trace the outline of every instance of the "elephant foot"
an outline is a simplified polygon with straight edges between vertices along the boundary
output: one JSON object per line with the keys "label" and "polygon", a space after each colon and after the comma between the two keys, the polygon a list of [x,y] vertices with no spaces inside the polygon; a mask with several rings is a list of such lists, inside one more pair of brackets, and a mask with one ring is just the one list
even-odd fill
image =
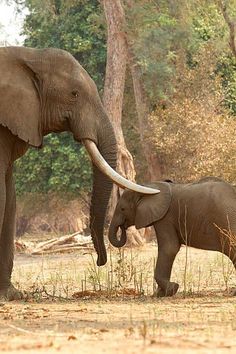
{"label": "elephant foot", "polygon": [[179,286],[180,285],[174,282],[169,282],[166,287],[167,288],[163,289],[159,287],[158,287],[156,295],[158,297],[167,297],[175,295],[177,293]]}
{"label": "elephant foot", "polygon": [[0,289],[0,300],[11,301],[15,300],[19,300],[23,299],[23,293],[15,288],[11,283],[10,286],[6,287],[7,288]]}

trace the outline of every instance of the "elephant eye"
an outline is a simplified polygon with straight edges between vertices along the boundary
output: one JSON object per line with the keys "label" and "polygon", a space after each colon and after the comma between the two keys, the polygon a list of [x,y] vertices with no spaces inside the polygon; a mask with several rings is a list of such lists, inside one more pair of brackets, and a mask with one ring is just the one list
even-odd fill
{"label": "elephant eye", "polygon": [[123,207],[121,207],[121,211],[124,212],[125,210],[125,208]]}
{"label": "elephant eye", "polygon": [[72,94],[74,97],[78,97],[79,94],[77,90],[74,90],[73,89]]}

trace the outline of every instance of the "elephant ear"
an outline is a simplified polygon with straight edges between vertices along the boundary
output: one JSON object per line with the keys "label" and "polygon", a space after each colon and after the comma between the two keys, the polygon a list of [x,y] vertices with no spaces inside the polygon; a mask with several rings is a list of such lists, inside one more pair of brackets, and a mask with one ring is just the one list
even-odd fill
{"label": "elephant ear", "polygon": [[171,192],[171,188],[169,184],[165,182],[160,182],[154,186],[159,189],[160,193],[153,195],[143,195],[138,202],[136,210],[135,223],[136,228],[138,229],[149,226],[155,222],[163,218],[167,212],[170,206],[172,194]]}
{"label": "elephant ear", "polygon": [[0,48],[0,124],[8,128],[12,133],[31,145],[37,147],[42,146],[41,117],[41,112],[39,92],[39,84],[40,61],[35,58],[37,52],[36,50],[25,48],[9,47],[7,48]]}

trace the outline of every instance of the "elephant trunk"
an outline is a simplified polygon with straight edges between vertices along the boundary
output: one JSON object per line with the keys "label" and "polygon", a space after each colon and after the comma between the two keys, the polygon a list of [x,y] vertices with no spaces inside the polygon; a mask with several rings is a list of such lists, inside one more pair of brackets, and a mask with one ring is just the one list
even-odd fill
{"label": "elephant trunk", "polygon": [[[104,226],[106,214],[107,209],[113,185],[112,180],[107,176],[93,163],[93,188],[91,200],[90,215],[90,224],[91,234],[94,246],[98,256],[97,261],[98,266],[104,265],[107,261],[107,255],[105,246],[104,241]],[[105,116],[104,119],[105,123],[101,126],[103,128],[98,137],[98,143],[97,147],[99,151],[102,156],[113,169],[117,168],[116,167],[117,151],[117,146],[114,132],[111,124]]]}
{"label": "elephant trunk", "polygon": [[[107,261],[107,256],[104,241],[104,226],[107,208],[113,185],[113,181],[119,185],[131,188],[137,188],[138,186],[127,181],[115,172],[117,159],[117,145],[114,130],[111,123],[104,110],[99,100],[97,100],[95,107],[95,111],[90,109],[84,111],[83,115],[86,119],[87,124],[85,127],[82,119],[78,122],[70,122],[71,129],[73,132],[75,139],[83,142],[89,154],[90,154],[93,165],[93,187],[90,211],[90,226],[93,243],[98,256],[97,261],[98,266],[104,265]],[[155,194],[160,191],[153,189],[140,186],[143,193],[148,192],[147,193]],[[96,120],[96,129],[88,122]]]}
{"label": "elephant trunk", "polygon": [[[118,225],[112,220],[109,230],[108,237],[111,244],[115,247],[120,248],[124,246],[126,244],[127,238],[126,230],[124,226],[122,225]],[[119,227],[121,230],[121,235],[118,239],[118,235]]]}

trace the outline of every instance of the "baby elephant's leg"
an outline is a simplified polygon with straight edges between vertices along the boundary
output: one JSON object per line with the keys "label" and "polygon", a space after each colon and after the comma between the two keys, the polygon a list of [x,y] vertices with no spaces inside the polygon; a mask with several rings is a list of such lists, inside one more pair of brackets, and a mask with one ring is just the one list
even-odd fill
{"label": "baby elephant's leg", "polygon": [[180,248],[180,246],[175,230],[170,229],[168,233],[158,230],[158,257],[156,265],[154,277],[158,285],[157,295],[158,297],[169,296],[173,296],[178,291],[179,285],[174,282],[170,282],[171,272],[174,260]]}
{"label": "baby elephant's leg", "polygon": [[[229,247],[225,246],[224,247],[223,253],[227,256],[229,257],[229,258],[232,262],[235,269],[236,271],[236,247],[231,245],[229,245],[227,246]],[[236,225],[233,224],[233,227],[231,229],[231,223],[230,225],[232,235],[236,235]],[[231,295],[236,296],[236,287],[233,287],[230,291]]]}

